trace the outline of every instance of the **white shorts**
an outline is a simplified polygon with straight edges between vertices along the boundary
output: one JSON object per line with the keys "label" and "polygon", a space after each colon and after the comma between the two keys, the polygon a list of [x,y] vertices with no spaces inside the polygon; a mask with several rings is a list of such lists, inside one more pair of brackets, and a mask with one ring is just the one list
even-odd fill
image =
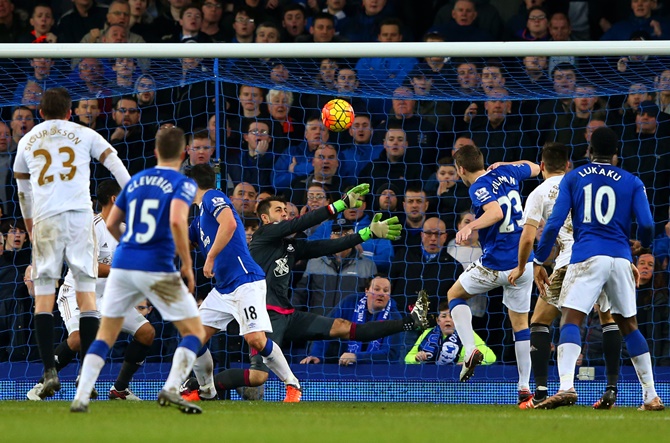
{"label": "white shorts", "polygon": [[[608,310],[604,299],[609,300],[613,314],[621,314],[625,319],[637,314],[635,284],[630,261],[625,259],[606,256],[594,256],[582,262],[569,265],[564,281],[561,296],[564,301],[562,306],[580,311],[587,314],[592,310],[594,303],[599,302],[600,310],[604,312]],[[603,289],[607,297],[600,296]]]}
{"label": "white shorts", "polygon": [[516,286],[510,285],[507,279],[512,269],[505,271],[499,271],[490,269],[482,265],[480,260],[469,265],[465,272],[460,275],[459,280],[465,291],[470,295],[482,294],[499,287],[503,287],[503,303],[510,310],[519,313],[526,313],[530,312],[532,286],[533,282],[533,268],[532,264],[527,266],[524,273],[516,282]]}
{"label": "white shorts", "polygon": [[[102,299],[102,307],[101,311],[103,317],[116,318],[125,317],[129,310],[133,308],[146,297],[160,313],[164,320],[175,321],[198,317],[198,309],[195,299],[189,292],[178,272],[152,272],[112,268],[109,274]],[[153,289],[160,284],[169,291],[169,295],[161,295]]]}
{"label": "white shorts", "polygon": [[[76,294],[73,288],[67,285],[62,285],[60,288],[57,303],[58,309],[65,324],[69,336],[74,332],[79,331],[79,316],[80,312],[76,298]],[[149,321],[138,311],[133,307],[126,314],[122,327],[122,331],[133,336],[142,325]],[[102,305],[102,298],[95,300],[98,307]]]}
{"label": "white shorts", "polygon": [[[564,298],[567,294],[563,290],[565,278],[569,265],[565,266],[555,270],[549,278],[551,284],[545,285],[547,297],[539,296],[542,298],[548,303],[560,310],[564,302]],[[611,306],[608,298],[604,291],[601,292],[596,303],[599,305],[599,310],[602,312],[606,312],[610,310]]]}
{"label": "white shorts", "polygon": [[35,292],[40,295],[53,293],[55,281],[61,278],[63,261],[67,263],[73,274],[75,282],[75,289],[84,292],[94,292],[98,269],[97,254],[97,243],[93,226],[93,211],[67,211],[36,223],[33,228],[33,269],[32,273],[35,284]]}
{"label": "white shorts", "polygon": [[266,283],[265,279],[241,285],[229,294],[221,294],[214,288],[210,292],[200,306],[200,313],[203,325],[220,330],[225,330],[228,324],[234,319],[239,323],[241,336],[253,332],[272,332],[272,325],[266,307]]}

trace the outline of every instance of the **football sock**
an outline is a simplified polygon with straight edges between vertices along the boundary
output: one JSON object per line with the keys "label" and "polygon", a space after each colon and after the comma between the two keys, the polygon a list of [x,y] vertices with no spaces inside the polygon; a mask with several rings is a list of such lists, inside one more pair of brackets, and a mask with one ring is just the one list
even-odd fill
{"label": "football sock", "polygon": [[266,345],[259,353],[263,358],[264,364],[286,384],[294,385],[300,388],[300,383],[291,370],[281,349],[278,345],[271,340],[267,339]]}
{"label": "football sock", "polygon": [[173,359],[170,371],[167,379],[164,385],[163,389],[170,392],[178,393],[180,384],[188,377],[192,369],[196,356],[202,345],[199,339],[193,335],[186,335],[182,340],[176,350]]}
{"label": "football sock", "polygon": [[41,313],[36,313],[34,319],[37,343],[40,357],[43,363],[45,371],[55,367],[54,342],[54,321],[53,314],[49,312],[39,312]]}
{"label": "football sock", "polygon": [[250,385],[248,369],[228,369],[214,376],[214,381],[217,391],[224,391]]}
{"label": "football sock", "polygon": [[581,337],[579,327],[574,324],[567,323],[562,326],[560,336],[560,343],[558,349],[558,369],[560,380],[560,385],[559,390],[568,390],[574,387],[574,374],[577,360],[581,351]]}
{"label": "football sock", "polygon": [[654,384],[652,364],[647,342],[638,329],[623,337],[630,355],[641,385],[643,390],[643,401],[647,403],[654,399],[657,395]]}
{"label": "football sock", "polygon": [[607,386],[616,386],[618,382],[621,362],[621,355],[622,337],[619,329],[616,323],[611,323],[602,325],[603,335],[603,352],[606,365]]}
{"label": "football sock", "polygon": [[214,373],[213,375],[214,363],[211,353],[208,348],[203,354],[197,357],[194,363],[193,368],[196,378],[200,387],[201,395],[206,398],[213,398],[216,394],[214,382]]}
{"label": "football sock", "polygon": [[544,324],[536,323],[530,324],[530,355],[533,374],[536,387],[536,392],[535,396],[538,400],[546,397],[547,392],[548,374],[548,368],[551,349],[551,338],[549,326]]}
{"label": "football sock", "polygon": [[474,351],[475,347],[474,331],[472,325],[472,314],[470,308],[464,299],[454,299],[449,302],[450,309],[455,328],[462,343],[465,348],[465,359],[469,358],[470,354]]}
{"label": "football sock", "polygon": [[[352,323],[349,336],[349,339],[355,341],[367,342],[391,335],[400,332],[404,331],[405,320],[402,319],[398,320],[376,321],[359,324]],[[410,320],[413,328],[413,320],[409,317]]]}
{"label": "football sock", "polygon": [[526,328],[526,329],[521,330],[514,333],[515,347],[515,352],[519,377],[518,386],[518,390],[529,389],[529,385],[531,369],[530,342],[530,329]]}
{"label": "football sock", "polygon": [[105,359],[109,351],[109,347],[103,340],[95,340],[89,348],[89,353],[84,357],[82,367],[80,373],[79,383],[76,392],[75,399],[88,404],[91,392],[100,373],[105,363]]}
{"label": "football sock", "polygon": [[125,352],[124,360],[118,376],[114,384],[114,388],[118,391],[122,391],[128,388],[130,382],[133,376],[142,365],[149,350],[149,347],[138,342],[137,340],[133,339],[128,346]]}
{"label": "football sock", "polygon": [[76,352],[72,350],[66,340],[64,340],[57,346],[54,352],[55,354],[55,359],[56,369],[58,372],[63,368],[70,364],[75,357],[76,356]]}
{"label": "football sock", "polygon": [[80,352],[80,356],[85,356],[92,342],[94,341],[100,324],[99,311],[85,311],[80,314],[80,329],[79,327],[81,345]]}

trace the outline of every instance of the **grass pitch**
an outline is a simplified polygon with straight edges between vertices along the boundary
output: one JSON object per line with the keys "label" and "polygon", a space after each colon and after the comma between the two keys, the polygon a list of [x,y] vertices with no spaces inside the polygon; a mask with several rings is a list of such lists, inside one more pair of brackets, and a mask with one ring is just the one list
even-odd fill
{"label": "grass pitch", "polygon": [[92,402],[88,414],[71,414],[68,402],[52,401],[42,402],[0,401],[0,442],[128,443],[133,442],[218,442],[319,442],[373,443],[382,442],[527,442],[531,443],[626,442],[667,441],[670,430],[670,416],[668,412],[640,412],[632,408],[618,408],[608,411],[595,411],[582,405],[550,411],[521,411],[514,406],[418,404],[408,403],[350,403],[303,402],[299,404],[231,401],[204,403],[202,415],[186,415],[173,408],[161,408],[154,402],[145,401],[140,403],[102,401]]}

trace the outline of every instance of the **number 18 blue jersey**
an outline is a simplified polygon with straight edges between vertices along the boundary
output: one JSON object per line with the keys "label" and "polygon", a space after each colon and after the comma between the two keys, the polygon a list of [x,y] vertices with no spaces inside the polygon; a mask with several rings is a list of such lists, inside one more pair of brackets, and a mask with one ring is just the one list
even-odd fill
{"label": "number 18 blue jersey", "polygon": [[158,272],[176,272],[175,257],[176,249],[170,226],[170,206],[173,199],[181,199],[190,205],[195,197],[196,185],[191,179],[172,169],[160,167],[154,167],[134,175],[117,198],[115,205],[125,212],[126,231],[122,236],[113,258],[112,268]]}
{"label": "number 18 blue jersey", "polygon": [[553,212],[546,225],[536,253],[537,260],[543,260],[549,256],[558,232],[571,209],[575,241],[572,250],[571,263],[580,263],[591,257],[598,255],[621,258],[632,260],[629,242],[633,213],[641,229],[640,240],[643,246],[650,246],[653,235],[653,220],[643,184],[639,178],[610,164],[590,163],[574,170],[565,176],[559,187],[559,194]]}
{"label": "number 18 blue jersey", "polygon": [[531,176],[531,168],[526,164],[518,165],[505,165],[487,172],[476,179],[474,183],[470,186],[469,191],[476,217],[479,218],[484,212],[483,206],[496,200],[503,211],[503,219],[491,226],[479,230],[479,239],[483,253],[481,260],[483,266],[494,270],[505,271],[515,268],[518,263],[518,248],[522,230],[523,208],[520,192],[521,182]]}

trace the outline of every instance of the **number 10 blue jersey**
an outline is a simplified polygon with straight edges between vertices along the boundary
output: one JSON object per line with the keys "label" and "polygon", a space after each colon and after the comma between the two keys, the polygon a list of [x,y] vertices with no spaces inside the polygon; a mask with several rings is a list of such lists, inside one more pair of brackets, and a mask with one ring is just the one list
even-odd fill
{"label": "number 10 blue jersey", "polygon": [[483,253],[481,260],[483,266],[494,270],[505,271],[515,268],[518,263],[518,247],[522,230],[523,210],[522,201],[520,193],[521,182],[531,176],[531,168],[526,164],[519,165],[505,165],[487,172],[476,179],[469,189],[470,196],[477,219],[484,213],[483,206],[493,202],[497,201],[503,211],[503,219],[491,226],[479,230],[479,239]]}

